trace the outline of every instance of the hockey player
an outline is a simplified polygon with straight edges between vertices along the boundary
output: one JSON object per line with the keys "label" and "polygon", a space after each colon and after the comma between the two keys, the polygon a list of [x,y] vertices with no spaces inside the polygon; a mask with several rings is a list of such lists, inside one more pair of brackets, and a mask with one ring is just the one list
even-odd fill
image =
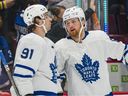
{"label": "hockey player", "polygon": [[112,96],[112,92],[109,80],[109,75],[107,63],[106,61],[108,57],[110,57],[114,59],[122,60],[123,62],[124,63],[128,65],[128,45],[126,45],[121,42],[111,41],[106,33],[100,30],[90,31],[89,32],[85,31],[84,32],[86,24],[85,17],[83,10],[80,8],[75,6],[75,7],[70,8],[66,9],[66,10],[63,15],[63,20],[65,28],[67,31],[69,35],[67,38],[61,40],[56,43],[55,48],[57,53],[56,57],[57,62],[58,70],[60,74],[60,78],[63,79],[65,75],[64,74],[66,73],[68,85],[68,96]]}
{"label": "hockey player", "polygon": [[[17,86],[18,89],[21,96],[55,96],[60,92],[62,91],[60,84],[57,79],[57,69],[55,57],[54,43],[47,38],[46,39],[45,35],[50,28],[51,26],[51,21],[52,19],[48,16],[48,12],[46,8],[42,5],[38,4],[34,5],[32,5],[26,8],[23,16],[24,20],[28,27],[28,30],[32,32],[28,34],[21,38],[19,41],[14,62],[14,68],[15,66],[13,77]],[[12,90],[12,94],[14,93]]]}

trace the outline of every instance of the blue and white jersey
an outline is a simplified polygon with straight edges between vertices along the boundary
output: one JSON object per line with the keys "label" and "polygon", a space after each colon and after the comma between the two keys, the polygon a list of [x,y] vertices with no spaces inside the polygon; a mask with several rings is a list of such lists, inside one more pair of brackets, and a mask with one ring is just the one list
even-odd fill
{"label": "blue and white jersey", "polygon": [[3,53],[7,62],[8,63],[13,61],[13,58],[12,53],[10,49],[10,47],[5,37],[1,35],[0,38],[0,51],[1,49]]}
{"label": "blue and white jersey", "polygon": [[0,36],[0,88],[1,92],[3,90],[9,90],[11,85],[11,84],[8,77],[7,73],[4,67],[4,66],[8,64],[12,64],[13,62],[13,57],[8,43],[5,37],[1,35]]}
{"label": "blue and white jersey", "polygon": [[60,74],[60,78],[62,79],[64,75],[64,73],[66,73],[68,85],[68,96],[106,96],[104,95],[112,96],[107,94],[112,92],[109,80],[109,75],[107,62],[106,61],[108,57],[112,57],[110,58],[121,60],[124,55],[125,55],[125,61],[128,60],[128,55],[126,56],[127,52],[123,50],[127,48],[126,47],[124,43],[120,42],[111,41],[105,32],[98,30],[97,31],[93,31],[85,32],[86,35],[84,39],[83,37],[82,43],[77,43],[69,37],[61,40],[56,43],[55,47],[57,54],[56,52],[58,70]]}
{"label": "blue and white jersey", "polygon": [[35,95],[40,95],[44,94],[48,95],[52,94],[56,94],[62,91],[60,84],[57,79],[58,74],[57,69],[55,57],[54,43],[47,38],[45,37],[43,38],[33,33],[30,33],[19,40],[18,46],[16,52],[16,54],[14,62],[14,67],[15,67],[13,76],[20,93],[23,96],[26,94],[30,94],[31,93]]}

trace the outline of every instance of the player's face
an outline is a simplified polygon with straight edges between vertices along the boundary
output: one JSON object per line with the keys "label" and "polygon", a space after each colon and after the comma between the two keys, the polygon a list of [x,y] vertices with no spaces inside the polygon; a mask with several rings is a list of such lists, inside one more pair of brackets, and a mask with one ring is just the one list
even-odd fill
{"label": "player's face", "polygon": [[66,28],[68,32],[71,37],[78,37],[79,35],[79,33],[81,26],[80,22],[78,18],[75,18],[67,20],[66,19],[65,24]]}
{"label": "player's face", "polygon": [[52,19],[48,14],[47,12],[45,15],[45,26],[48,32],[51,28],[51,23]]}

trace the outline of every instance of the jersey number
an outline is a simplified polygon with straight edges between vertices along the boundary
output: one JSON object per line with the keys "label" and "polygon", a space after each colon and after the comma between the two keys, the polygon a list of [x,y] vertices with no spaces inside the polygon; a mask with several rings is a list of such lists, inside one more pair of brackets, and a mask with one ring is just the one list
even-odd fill
{"label": "jersey number", "polygon": [[33,49],[24,48],[23,52],[22,50],[21,58],[28,59],[26,58],[31,59],[34,51]]}

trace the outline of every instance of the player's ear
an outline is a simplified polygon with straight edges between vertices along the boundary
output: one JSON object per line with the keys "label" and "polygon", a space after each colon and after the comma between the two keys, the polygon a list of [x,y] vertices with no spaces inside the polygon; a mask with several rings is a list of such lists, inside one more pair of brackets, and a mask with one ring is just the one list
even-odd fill
{"label": "player's ear", "polygon": [[44,22],[41,18],[37,16],[36,18],[35,16],[33,23],[35,24],[42,25],[43,22],[44,24]]}
{"label": "player's ear", "polygon": [[86,22],[84,18],[83,17],[82,22],[83,27],[87,26],[86,25]]}

